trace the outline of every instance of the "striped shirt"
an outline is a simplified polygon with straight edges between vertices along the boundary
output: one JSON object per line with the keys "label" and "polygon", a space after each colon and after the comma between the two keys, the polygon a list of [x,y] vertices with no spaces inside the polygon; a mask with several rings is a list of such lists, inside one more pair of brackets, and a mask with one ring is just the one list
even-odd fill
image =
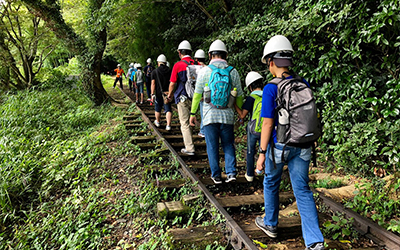
{"label": "striped shirt", "polygon": [[[234,125],[234,109],[232,108],[221,109],[213,108],[209,104],[204,102],[203,111],[203,122],[204,126],[210,124],[215,123],[230,124]],[[205,84],[209,82],[212,71],[210,67],[204,67],[199,73],[197,77],[196,85],[195,89],[195,93],[203,94],[204,90]],[[237,96],[243,96],[243,92],[240,81],[240,77],[236,69],[233,69],[230,74],[231,78],[232,88],[237,88]],[[209,62],[219,68],[224,68],[228,67],[227,61],[220,59],[214,59]]]}

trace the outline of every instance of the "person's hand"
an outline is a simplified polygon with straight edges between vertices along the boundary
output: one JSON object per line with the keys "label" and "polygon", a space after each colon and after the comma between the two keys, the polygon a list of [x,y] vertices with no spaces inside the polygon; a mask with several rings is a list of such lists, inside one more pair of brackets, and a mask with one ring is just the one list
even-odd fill
{"label": "person's hand", "polygon": [[189,122],[190,122],[190,126],[195,126],[196,122],[196,116],[191,116]]}
{"label": "person's hand", "polygon": [[257,161],[257,165],[256,169],[260,171],[262,171],[264,169],[265,165],[265,161],[266,157],[265,154],[259,154],[258,160]]}

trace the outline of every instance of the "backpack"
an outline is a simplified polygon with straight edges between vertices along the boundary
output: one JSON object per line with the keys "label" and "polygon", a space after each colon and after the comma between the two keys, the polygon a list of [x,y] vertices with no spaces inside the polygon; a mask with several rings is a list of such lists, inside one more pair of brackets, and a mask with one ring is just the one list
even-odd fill
{"label": "backpack", "polygon": [[136,82],[141,83],[139,82],[143,82],[143,72],[140,70],[138,70],[135,74]]}
{"label": "backpack", "polygon": [[146,72],[146,76],[148,77],[151,76],[152,70],[153,72],[153,68],[150,64],[147,68]]}
{"label": "backpack", "polygon": [[261,135],[261,131],[263,122],[263,118],[261,116],[262,98],[263,97],[257,94],[251,94],[251,98],[252,96],[254,99],[253,109],[251,117],[249,122],[248,125],[251,133],[255,135]]}
{"label": "backpack", "polygon": [[186,92],[189,98],[193,98],[198,72],[204,67],[201,65],[192,65],[188,64],[187,69],[187,81],[185,85]]}
{"label": "backpack", "polygon": [[300,76],[294,75],[292,79],[281,78],[274,78],[270,83],[277,85],[278,90],[277,99],[276,97],[277,106],[275,110],[275,116],[278,120],[277,133],[277,142],[287,145],[306,144],[312,144],[322,135],[321,124],[318,118],[316,103],[312,91]]}
{"label": "backpack", "polygon": [[230,73],[233,69],[233,66],[229,66],[225,68],[219,68],[213,65],[208,65],[212,70],[210,78],[208,85],[210,89],[211,93],[211,102],[209,103],[213,108],[224,109],[228,107],[229,99],[232,86],[231,80]]}

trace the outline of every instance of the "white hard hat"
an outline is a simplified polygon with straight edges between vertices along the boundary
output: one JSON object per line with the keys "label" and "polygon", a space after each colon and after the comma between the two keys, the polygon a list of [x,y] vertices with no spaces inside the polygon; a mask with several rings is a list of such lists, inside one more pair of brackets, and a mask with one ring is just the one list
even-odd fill
{"label": "white hard hat", "polygon": [[263,78],[258,72],[252,71],[248,73],[245,80],[246,86],[247,88],[254,82],[258,80]]}
{"label": "white hard hat", "polygon": [[194,58],[206,58],[205,53],[202,49],[198,49],[200,50],[197,50],[194,56]]}
{"label": "white hard hat", "polygon": [[183,40],[179,45],[177,51],[182,50],[188,50],[192,51],[191,45],[190,44],[187,40]]}
{"label": "white hard hat", "polygon": [[225,44],[221,40],[217,39],[219,40],[216,40],[211,44],[208,52],[211,53],[209,52],[219,51],[226,52],[227,54],[227,49]]}
{"label": "white hard hat", "polygon": [[149,63],[153,62],[152,61],[151,58],[148,58],[146,62]]}
{"label": "white hard hat", "polygon": [[137,63],[136,66],[137,68],[142,67],[140,63]]}
{"label": "white hard hat", "polygon": [[132,63],[130,63],[129,67],[133,67],[135,65]]}
{"label": "white hard hat", "polygon": [[272,53],[281,53],[278,55],[274,56],[274,59],[279,58],[287,60],[291,60],[292,58],[291,54],[293,53],[293,49],[291,44],[289,40],[284,36],[280,35],[276,35],[271,38],[267,43],[264,48],[263,56],[261,59],[262,63],[266,64],[267,62],[265,57],[271,54]]}
{"label": "white hard hat", "polygon": [[133,66],[136,70],[137,68],[137,63],[134,63]]}
{"label": "white hard hat", "polygon": [[118,64],[117,67],[120,67],[121,65],[122,64]]}
{"label": "white hard hat", "polygon": [[157,59],[157,62],[161,62],[166,63],[167,61],[166,56],[164,54],[160,54]]}

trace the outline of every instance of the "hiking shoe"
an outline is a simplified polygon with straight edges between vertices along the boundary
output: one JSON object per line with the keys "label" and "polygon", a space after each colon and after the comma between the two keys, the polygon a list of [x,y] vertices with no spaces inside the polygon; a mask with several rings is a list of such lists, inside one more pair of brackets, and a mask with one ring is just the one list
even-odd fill
{"label": "hiking shoe", "polygon": [[171,126],[167,125],[165,129],[168,131],[171,130]]}
{"label": "hiking shoe", "polygon": [[323,242],[317,242],[319,243],[315,243],[309,247],[308,247],[304,250],[323,250],[325,249],[324,244]]}
{"label": "hiking shoe", "polygon": [[228,175],[225,181],[227,183],[231,182],[236,181],[236,176],[234,175]]}
{"label": "hiking shoe", "polygon": [[254,177],[252,176],[248,176],[246,172],[245,177],[248,182],[252,182]]}
{"label": "hiking shoe", "polygon": [[182,148],[181,151],[181,153],[183,153],[187,155],[193,155],[196,153],[194,152],[190,152],[188,151],[184,148]]}
{"label": "hiking shoe", "polygon": [[146,100],[150,102],[152,100],[149,98]]}
{"label": "hiking shoe", "polygon": [[154,124],[156,127],[160,127],[160,123],[156,120],[155,119]]}
{"label": "hiking shoe", "polygon": [[258,216],[257,218],[256,216],[255,222],[256,226],[260,228],[265,233],[270,237],[273,238],[277,238],[278,234],[277,227],[275,226],[268,226],[264,225],[264,222],[262,217]]}
{"label": "hiking shoe", "polygon": [[199,136],[203,138],[205,138],[205,134],[202,133],[198,133],[198,137]]}
{"label": "hiking shoe", "polygon": [[216,176],[218,177],[211,177],[211,178],[215,184],[222,184],[222,180],[220,176]]}

